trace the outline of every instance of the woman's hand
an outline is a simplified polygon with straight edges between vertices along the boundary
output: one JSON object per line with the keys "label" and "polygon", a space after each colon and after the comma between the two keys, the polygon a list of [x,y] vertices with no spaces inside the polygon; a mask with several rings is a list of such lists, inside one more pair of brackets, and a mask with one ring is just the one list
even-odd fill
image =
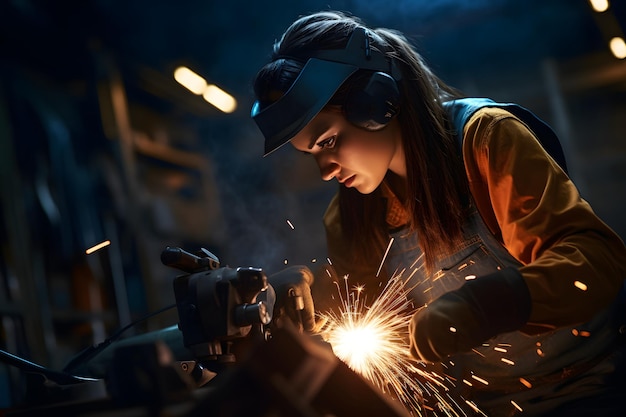
{"label": "woman's hand", "polygon": [[275,291],[276,297],[273,314],[273,322],[279,326],[282,320],[288,319],[301,331],[312,331],[315,325],[315,310],[310,288],[313,282],[313,273],[305,266],[292,266],[283,270],[268,277],[268,281]]}
{"label": "woman's hand", "polygon": [[416,312],[412,317],[409,329],[411,355],[419,360],[430,362],[440,361],[453,354],[468,351],[489,339],[501,333],[517,330],[525,325],[530,315],[531,301],[527,286],[519,271],[513,268],[507,268],[466,283],[458,289],[447,293]]}

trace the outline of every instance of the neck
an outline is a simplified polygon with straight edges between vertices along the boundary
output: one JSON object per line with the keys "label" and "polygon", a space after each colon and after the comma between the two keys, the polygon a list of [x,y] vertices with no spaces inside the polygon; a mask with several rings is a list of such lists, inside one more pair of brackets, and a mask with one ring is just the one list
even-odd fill
{"label": "neck", "polygon": [[402,203],[405,203],[407,195],[407,185],[406,178],[399,175],[390,170],[386,173],[385,180],[391,190]]}

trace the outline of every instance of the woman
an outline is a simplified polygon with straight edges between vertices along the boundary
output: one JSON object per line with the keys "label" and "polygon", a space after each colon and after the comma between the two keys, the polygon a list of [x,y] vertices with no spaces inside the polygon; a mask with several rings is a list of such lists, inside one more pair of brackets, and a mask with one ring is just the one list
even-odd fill
{"label": "woman", "polygon": [[[609,415],[621,414],[625,408],[621,403],[625,382],[623,344],[626,310],[622,292],[626,273],[626,249],[620,238],[594,214],[568,177],[558,149],[552,150],[554,135],[548,127],[522,107],[479,99],[467,99],[436,77],[402,35],[389,29],[368,29],[358,19],[338,12],[319,12],[296,20],[275,45],[272,60],[258,72],[254,85],[257,100],[251,114],[264,135],[266,155],[286,143],[314,157],[324,180],[336,179],[341,184],[324,217],[330,259],[337,274],[376,289],[393,272],[411,276],[410,295],[418,309],[410,323],[411,354],[426,363],[441,362],[464,396],[489,416],[514,415],[522,410],[527,415],[576,415],[600,410]],[[329,280],[319,277],[312,288],[316,307],[325,306],[330,298]],[[479,380],[483,383],[459,383]]]}

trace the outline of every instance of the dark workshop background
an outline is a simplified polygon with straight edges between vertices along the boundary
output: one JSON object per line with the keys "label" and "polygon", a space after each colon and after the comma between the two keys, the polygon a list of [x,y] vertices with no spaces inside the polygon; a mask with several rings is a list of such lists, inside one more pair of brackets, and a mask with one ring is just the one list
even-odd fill
{"label": "dark workshop background", "polygon": [[[442,79],[472,95],[517,102],[533,110],[553,126],[564,144],[572,176],[584,197],[621,236],[626,238],[626,138],[626,63],[610,54],[609,39],[622,35],[626,22],[626,0],[612,1],[608,11],[595,13],[586,0],[285,0],[267,1],[231,0],[86,0],[80,1],[2,0],[0,7],[0,348],[53,369],[61,369],[70,357],[88,345],[99,342],[125,324],[175,302],[171,282],[178,272],[161,264],[160,253],[167,246],[179,246],[192,252],[204,247],[219,257],[223,266],[255,266],[272,274],[287,265],[304,264],[313,268],[326,259],[321,216],[337,185],[321,181],[314,161],[286,148],[262,159],[263,139],[248,115],[252,102],[251,79],[269,57],[272,43],[298,15],[329,8],[352,12],[369,24],[403,30]],[[172,71],[182,64],[236,97],[237,110],[227,115],[175,82]],[[15,397],[16,370],[0,363],[0,409]],[[135,334],[177,323],[174,309],[128,331]],[[108,239],[111,244],[87,256],[87,249]]]}

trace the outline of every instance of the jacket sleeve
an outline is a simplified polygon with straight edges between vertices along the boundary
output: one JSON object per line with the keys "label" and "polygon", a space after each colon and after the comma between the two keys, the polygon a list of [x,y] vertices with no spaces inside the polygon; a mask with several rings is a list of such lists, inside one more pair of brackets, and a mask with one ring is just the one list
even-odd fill
{"label": "jacket sleeve", "polygon": [[463,155],[472,193],[481,214],[492,231],[502,242],[509,252],[523,264],[520,271],[528,287],[532,302],[529,324],[537,324],[550,327],[575,324],[589,319],[615,299],[626,277],[626,247],[617,234],[595,215],[591,207],[580,195],[574,184],[546,152],[526,125],[505,110],[497,109],[482,109],[470,119],[464,130]]}

